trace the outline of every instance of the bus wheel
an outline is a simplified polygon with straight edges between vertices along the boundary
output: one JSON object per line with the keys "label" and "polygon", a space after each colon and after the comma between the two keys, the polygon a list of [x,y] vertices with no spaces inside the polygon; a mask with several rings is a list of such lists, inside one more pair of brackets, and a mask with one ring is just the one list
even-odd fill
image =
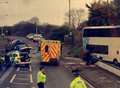
{"label": "bus wheel", "polygon": [[116,58],[113,60],[113,64],[118,65],[119,64],[117,59]]}

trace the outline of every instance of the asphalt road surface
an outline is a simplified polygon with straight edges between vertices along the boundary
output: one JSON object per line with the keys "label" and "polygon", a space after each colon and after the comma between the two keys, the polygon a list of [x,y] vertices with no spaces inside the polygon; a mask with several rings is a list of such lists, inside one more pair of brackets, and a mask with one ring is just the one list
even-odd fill
{"label": "asphalt road surface", "polygon": [[[37,73],[39,69],[40,64],[40,60],[39,53],[35,53],[37,52],[33,50],[32,54],[30,55],[32,56],[31,60],[31,64],[29,68],[21,67],[17,67],[16,69],[13,65],[0,79],[0,88],[37,88],[36,80],[37,78]],[[45,66],[46,73],[47,77],[47,83],[45,84],[45,88],[69,88],[69,85],[71,81],[73,78],[70,72],[67,71],[64,67],[60,65],[61,66]],[[34,43],[30,42],[31,41],[24,40],[28,42],[27,43],[34,48],[35,48],[35,47]]]}
{"label": "asphalt road surface", "polygon": [[[62,60],[60,66],[45,66],[46,73],[47,77],[47,83],[45,84],[45,88],[69,88],[70,83],[73,78],[71,71],[71,69],[72,69],[77,66],[80,69],[81,73],[81,77],[85,79],[86,85],[87,83],[88,88],[120,88],[120,78],[100,68],[95,66],[93,67],[86,66],[83,62],[79,62],[78,60],[72,60],[74,59],[73,57],[71,61],[69,57],[69,61],[68,59]],[[29,46],[33,47],[34,50],[31,53],[31,64],[29,68],[22,67],[18,67],[16,68],[13,66],[4,73],[3,76],[0,77],[0,88],[37,88],[37,82],[36,84],[37,75],[38,69],[39,71],[40,61],[39,53],[40,52],[36,53],[36,48],[34,48],[38,45],[24,38],[19,38],[22,40],[26,42]],[[75,63],[75,66],[70,64],[72,64]],[[63,52],[65,52],[64,49]],[[66,51],[66,48],[65,49]]]}
{"label": "asphalt road surface", "polygon": [[[16,68],[12,67],[12,70],[11,68],[9,72],[11,73],[8,75],[6,75],[6,72],[4,75],[8,76],[4,78],[6,79],[2,79],[4,80],[0,86],[0,88],[37,88],[36,81],[36,75],[39,68],[39,58],[32,58],[32,63],[30,67],[31,68],[20,67]],[[47,66],[45,67],[47,78],[47,83],[45,84],[45,88],[69,88],[70,81],[72,80],[72,77],[70,73],[69,75],[69,71],[68,73],[62,66],[54,67],[56,66]]]}

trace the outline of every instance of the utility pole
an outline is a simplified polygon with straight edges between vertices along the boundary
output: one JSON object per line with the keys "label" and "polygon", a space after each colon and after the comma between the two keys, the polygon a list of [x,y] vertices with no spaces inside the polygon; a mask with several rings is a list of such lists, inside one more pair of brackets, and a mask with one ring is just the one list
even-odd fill
{"label": "utility pole", "polygon": [[[69,0],[69,27],[71,30],[72,25],[71,27],[71,0]],[[69,34],[71,38],[71,43],[73,48],[74,42],[74,37],[73,32],[69,32],[71,33]]]}

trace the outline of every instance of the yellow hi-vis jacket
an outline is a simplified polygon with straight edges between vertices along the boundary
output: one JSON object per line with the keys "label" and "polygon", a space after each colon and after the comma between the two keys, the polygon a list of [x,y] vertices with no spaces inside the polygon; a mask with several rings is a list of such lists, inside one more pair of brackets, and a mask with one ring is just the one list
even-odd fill
{"label": "yellow hi-vis jacket", "polygon": [[71,82],[70,87],[71,88],[87,88],[87,87],[83,80],[78,76],[79,77],[77,77]]}
{"label": "yellow hi-vis jacket", "polygon": [[45,83],[46,81],[46,75],[44,74],[40,71],[38,71],[37,76],[37,83]]}

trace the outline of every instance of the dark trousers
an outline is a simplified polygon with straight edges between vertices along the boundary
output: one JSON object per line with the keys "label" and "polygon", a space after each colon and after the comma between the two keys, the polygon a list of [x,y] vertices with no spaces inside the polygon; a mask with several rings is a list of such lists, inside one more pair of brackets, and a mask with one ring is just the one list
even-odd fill
{"label": "dark trousers", "polygon": [[37,86],[38,84],[38,88],[44,88],[44,83],[38,83]]}

